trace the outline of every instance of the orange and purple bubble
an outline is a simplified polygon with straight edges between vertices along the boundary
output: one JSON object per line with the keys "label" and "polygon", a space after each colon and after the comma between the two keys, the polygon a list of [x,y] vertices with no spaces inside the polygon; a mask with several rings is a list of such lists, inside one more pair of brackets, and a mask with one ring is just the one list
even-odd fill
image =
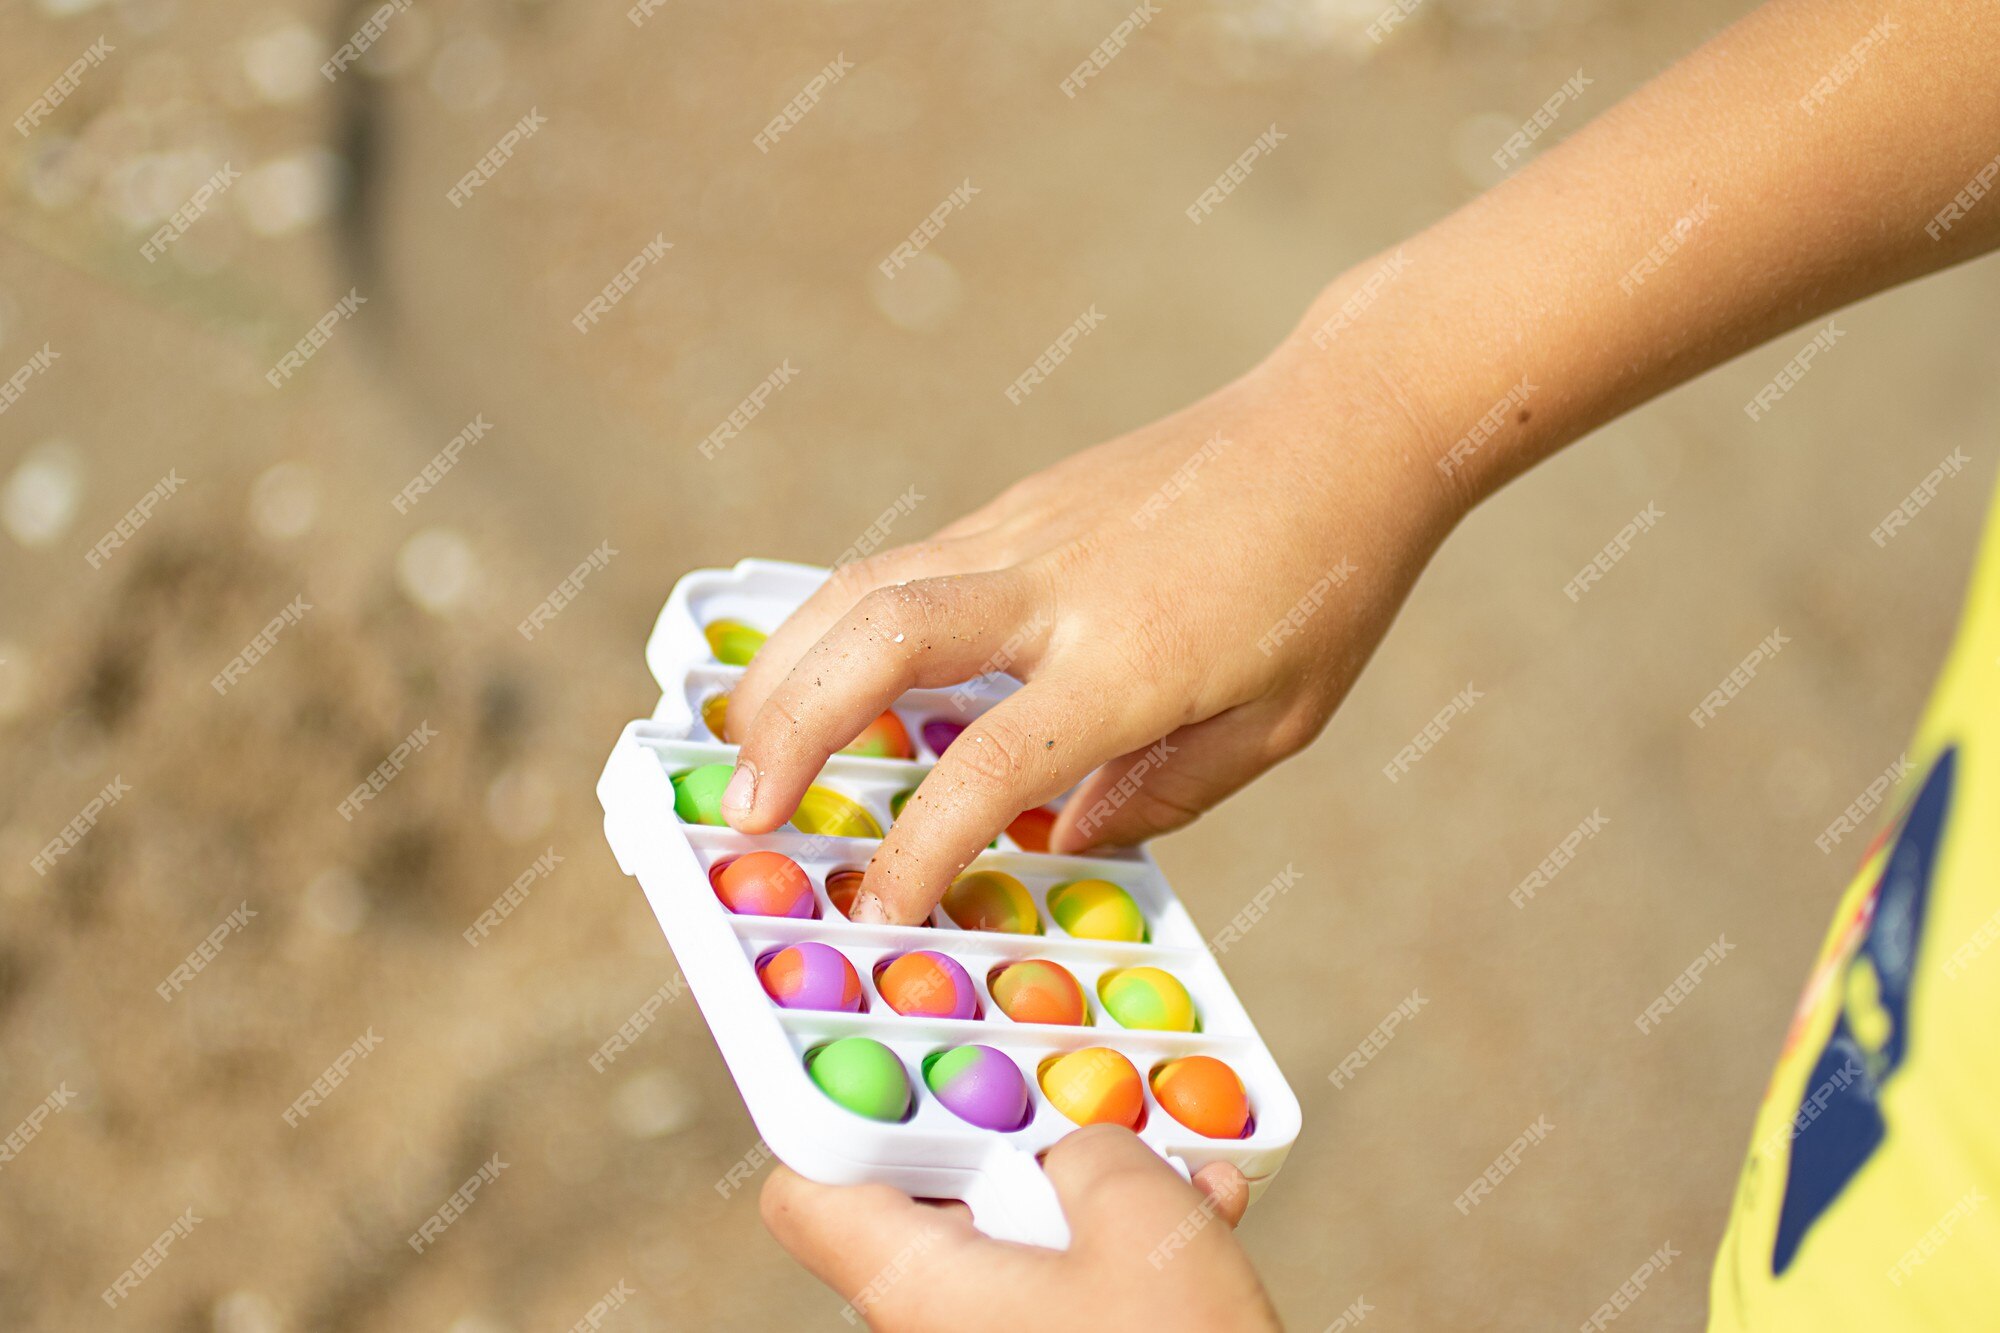
{"label": "orange and purple bubble", "polygon": [[784,1008],[840,1012],[861,1012],[865,996],[855,967],[842,953],[826,944],[808,941],[786,947],[760,961],[756,970],[765,991],[774,1002]]}
{"label": "orange and purple bubble", "polygon": [[737,914],[810,919],[814,914],[815,901],[810,880],[803,869],[788,857],[775,851],[757,850],[719,862],[710,871],[710,881],[717,896],[730,911]]}
{"label": "orange and purple bubble", "polygon": [[979,1013],[978,993],[970,976],[956,960],[936,951],[920,950],[898,956],[876,973],[876,987],[888,1007],[905,1016],[963,1019],[974,1019]]}

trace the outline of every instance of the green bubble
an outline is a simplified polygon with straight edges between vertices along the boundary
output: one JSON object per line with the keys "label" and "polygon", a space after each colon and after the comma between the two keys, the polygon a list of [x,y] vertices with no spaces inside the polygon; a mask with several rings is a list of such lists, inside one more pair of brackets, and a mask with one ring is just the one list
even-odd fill
{"label": "green bubble", "polygon": [[725,665],[746,666],[768,637],[765,633],[739,621],[720,618],[704,628],[704,635],[717,660]]}
{"label": "green bubble", "polygon": [[902,1120],[909,1107],[911,1093],[907,1075],[898,1057],[883,1044],[867,1037],[843,1037],[807,1055],[807,1071],[813,1082],[835,1102],[856,1113],[875,1120],[892,1122]]}
{"label": "green bubble", "polygon": [[673,779],[676,814],[687,823],[722,826],[726,823],[720,812],[721,796],[733,772],[733,765],[726,763],[712,763],[695,768]]}

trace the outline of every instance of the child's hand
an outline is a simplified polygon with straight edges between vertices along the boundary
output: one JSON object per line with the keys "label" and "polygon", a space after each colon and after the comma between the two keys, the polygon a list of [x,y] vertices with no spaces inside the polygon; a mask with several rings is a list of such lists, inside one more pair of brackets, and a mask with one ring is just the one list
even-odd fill
{"label": "child's hand", "polygon": [[908,689],[950,685],[1002,669],[1027,685],[976,721],[935,765],[870,863],[855,919],[920,921],[956,875],[1021,811],[1042,805],[1103,766],[1066,805],[1053,833],[1053,851],[1134,842],[1185,823],[1311,741],[1341,700],[1460,505],[1416,440],[1409,410],[1372,365],[1352,365],[1338,384],[1292,349],[1188,410],[1046,469],[926,541],[844,566],[764,643],[731,697],[727,727],[742,749],[722,812],[740,832],[766,832],[785,822],[825,761]]}
{"label": "child's hand", "polygon": [[1096,1326],[1227,1333],[1280,1327],[1254,1271],[1231,1230],[1243,1215],[1248,1189],[1240,1173],[1221,1165],[1202,1170],[1191,1187],[1129,1131],[1098,1125],[1072,1133],[1048,1152],[1044,1165],[1073,1232],[1070,1250],[1057,1252],[995,1241],[976,1232],[963,1205],[921,1205],[888,1186],[830,1187],[809,1182],[780,1165],[761,1192],[764,1220],[780,1243],[878,1330],[954,1329],[960,1333]]}
{"label": "child's hand", "polygon": [[784,822],[822,763],[904,691],[1002,668],[1028,683],[952,745],[877,851],[855,910],[863,920],[917,921],[1001,827],[1105,765],[1066,807],[1054,835],[1058,850],[1139,839],[1187,821],[1311,739],[1350,686],[1429,554],[1471,502],[1617,414],[1806,318],[2000,245],[2000,205],[1974,206],[2000,108],[2000,24],[1986,0],[1898,6],[1894,40],[1869,55],[1867,74],[1819,95],[1881,13],[1864,0],[1776,0],[1491,191],[1328,289],[1292,340],[1253,374],[1173,417],[1044,471],[925,543],[847,566],[764,645],[730,703],[728,729],[743,748],[722,812],[740,832],[765,832]]}

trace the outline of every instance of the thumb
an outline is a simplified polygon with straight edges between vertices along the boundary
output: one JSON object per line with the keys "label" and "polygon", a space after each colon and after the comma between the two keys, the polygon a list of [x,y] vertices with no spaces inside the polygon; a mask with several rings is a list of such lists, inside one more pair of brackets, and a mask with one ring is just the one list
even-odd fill
{"label": "thumb", "polygon": [[[1226,1205],[1188,1182],[1131,1131],[1118,1126],[1096,1124],[1069,1134],[1046,1154],[1043,1165],[1061,1203],[1072,1232],[1072,1249],[1103,1254],[1113,1251],[1125,1259],[1176,1252],[1196,1241]],[[1230,1226],[1225,1222],[1217,1234],[1226,1236]]]}

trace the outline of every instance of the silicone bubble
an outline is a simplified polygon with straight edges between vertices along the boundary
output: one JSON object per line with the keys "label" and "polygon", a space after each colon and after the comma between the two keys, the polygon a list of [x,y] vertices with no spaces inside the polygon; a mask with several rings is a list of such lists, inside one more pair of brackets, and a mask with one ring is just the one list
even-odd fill
{"label": "silicone bubble", "polygon": [[1049,912],[1068,935],[1086,939],[1138,943],[1147,939],[1146,922],[1135,901],[1123,888],[1106,880],[1087,878],[1060,883],[1048,895]]}
{"label": "silicone bubble", "polygon": [[709,623],[704,630],[704,635],[717,660],[725,665],[738,666],[747,665],[767,638],[766,634],[742,622],[731,619],[719,619]]}
{"label": "silicone bubble", "polygon": [[935,755],[941,755],[966,728],[966,724],[943,718],[934,718],[922,723],[921,732],[924,745]]}
{"label": "silicone bubble", "polygon": [[1199,1055],[1170,1060],[1154,1071],[1151,1082],[1155,1098],[1172,1119],[1209,1138],[1234,1139],[1243,1137],[1250,1118],[1248,1099],[1241,1079],[1229,1065],[1211,1056]]}
{"label": "silicone bubble", "polygon": [[721,796],[733,772],[733,765],[726,763],[713,763],[700,766],[674,778],[675,812],[680,819],[687,823],[722,826],[726,823],[720,812]]}
{"label": "silicone bubble", "polygon": [[975,871],[959,876],[945,892],[941,904],[948,917],[962,929],[1019,934],[1041,934],[1041,926],[1031,895],[1019,879],[1000,871]]}
{"label": "silicone bubble", "polygon": [[807,941],[783,948],[757,964],[758,976],[768,996],[784,1008],[840,1012],[861,1012],[865,998],[860,979],[850,960],[827,944]]}
{"label": "silicone bubble", "polygon": [[806,1054],[806,1067],[811,1080],[836,1103],[869,1119],[892,1122],[901,1120],[909,1110],[911,1094],[908,1078],[900,1059],[882,1043],[866,1037],[852,1036],[839,1039]]}
{"label": "silicone bubble", "polygon": [[724,739],[728,697],[726,693],[717,693],[708,696],[701,702],[700,713],[704,727],[715,740]]}
{"label": "silicone bubble", "polygon": [[970,976],[956,960],[933,950],[919,950],[896,957],[876,974],[876,987],[887,1005],[903,1016],[972,1019],[978,1015],[978,992]]}
{"label": "silicone bubble", "polygon": [[989,987],[998,1008],[1015,1022],[1079,1026],[1088,1022],[1088,1009],[1084,989],[1073,974],[1059,964],[1045,959],[1029,959],[1004,965],[989,977]]}
{"label": "silicone bubble", "polygon": [[1007,827],[1006,832],[1010,839],[1023,850],[1036,853],[1045,853],[1049,851],[1050,837],[1056,818],[1056,811],[1045,806],[1024,811]]}
{"label": "silicone bubble", "polygon": [[771,850],[757,850],[719,862],[710,871],[710,881],[717,896],[731,912],[746,915],[800,918],[813,917],[815,902],[810,881],[804,870],[787,856]]}
{"label": "silicone bubble", "polygon": [[845,869],[829,873],[825,881],[828,897],[834,908],[844,919],[850,917],[853,902],[864,880],[864,872],[860,870]]}
{"label": "silicone bubble", "polygon": [[990,1046],[964,1045],[927,1057],[923,1062],[924,1081],[941,1104],[967,1122],[984,1129],[1005,1132],[1021,1128],[1029,1118],[1030,1104],[1027,1083],[1018,1066],[1004,1053]]}
{"label": "silicone bubble", "polygon": [[1109,971],[1099,980],[1098,993],[1105,1010],[1122,1026],[1131,1029],[1190,1032],[1196,1029],[1197,1016],[1191,997],[1180,981],[1162,969],[1148,966],[1138,966]]}
{"label": "silicone bubble", "polygon": [[808,788],[790,822],[792,826],[806,833],[834,837],[880,838],[883,832],[872,815],[861,805],[845,795],[823,786],[815,785]]}
{"label": "silicone bubble", "polygon": [[1079,1125],[1109,1123],[1137,1129],[1144,1110],[1143,1085],[1137,1071],[1125,1056],[1109,1048],[1095,1047],[1064,1054],[1045,1063],[1039,1077],[1044,1094],[1057,1111]]}
{"label": "silicone bubble", "polygon": [[841,754],[904,760],[912,759],[914,754],[909,735],[903,723],[893,711],[885,712],[867,727],[860,735],[841,750]]}

